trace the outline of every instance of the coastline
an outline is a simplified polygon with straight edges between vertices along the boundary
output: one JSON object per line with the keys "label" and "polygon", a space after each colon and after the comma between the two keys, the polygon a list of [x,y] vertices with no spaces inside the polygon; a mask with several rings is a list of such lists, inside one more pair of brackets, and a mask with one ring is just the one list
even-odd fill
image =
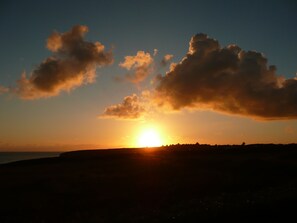
{"label": "coastline", "polygon": [[47,223],[53,222],[64,223],[97,222],[113,223],[114,222],[216,222],[228,220],[230,222],[253,222],[260,219],[267,221],[286,221],[295,216],[295,205],[297,201],[297,144],[281,145],[266,144],[268,145],[222,146],[198,145],[176,145],[159,148],[95,150],[66,152],[55,158],[44,158],[17,162],[0,165],[0,194],[2,201],[0,205],[0,222]]}
{"label": "coastline", "polygon": [[2,164],[6,164],[8,163],[21,161],[26,160],[36,159],[45,158],[58,157],[62,152],[57,151],[53,152],[36,152],[26,151],[24,152],[0,152],[0,165]]}

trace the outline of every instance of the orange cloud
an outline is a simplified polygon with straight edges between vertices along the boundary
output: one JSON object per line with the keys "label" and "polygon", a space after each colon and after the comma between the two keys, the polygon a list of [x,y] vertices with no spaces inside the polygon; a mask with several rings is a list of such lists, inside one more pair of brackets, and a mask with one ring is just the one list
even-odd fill
{"label": "orange cloud", "polygon": [[132,73],[127,74],[125,79],[133,83],[138,83],[144,81],[148,75],[152,72],[152,67],[153,59],[150,54],[151,53],[146,53],[143,51],[138,51],[136,55],[134,56],[126,56],[124,62],[119,63],[119,66],[126,69],[130,71],[132,71]]}
{"label": "orange cloud", "polygon": [[142,105],[139,98],[136,94],[133,94],[133,95],[125,97],[122,103],[115,105],[114,105],[107,107],[102,115],[98,116],[100,118],[105,118],[124,119],[137,119],[141,117],[145,112],[145,108]]}
{"label": "orange cloud", "polygon": [[210,109],[222,112],[256,117],[262,119],[293,119],[297,118],[297,78],[287,79],[280,76],[276,75],[276,67],[268,65],[267,60],[262,53],[251,51],[245,51],[235,45],[230,45],[226,47],[220,47],[219,42],[209,37],[205,34],[198,34],[193,36],[190,42],[189,50],[185,57],[177,64],[172,65],[169,72],[164,76],[158,78],[159,82],[154,92],[154,100],[160,105],[170,105],[173,109],[178,110],[183,108]]}
{"label": "orange cloud", "polygon": [[10,89],[21,98],[26,100],[50,97],[58,95],[63,91],[69,91],[82,85],[83,84],[94,83],[96,76],[96,68],[102,66],[111,64],[113,61],[112,52],[104,52],[104,45],[98,42],[89,42],[84,40],[84,36],[88,31],[88,26],[76,25],[70,31],[63,33],[53,32],[47,40],[47,47],[53,54],[52,56],[45,59],[27,78],[25,74],[22,74],[21,79],[17,81],[17,86]]}
{"label": "orange cloud", "polygon": [[6,93],[10,90],[9,89],[5,87],[0,85],[0,95],[4,93]]}
{"label": "orange cloud", "polygon": [[171,54],[166,54],[161,61],[161,65],[164,66],[165,66],[170,62],[173,57],[173,55]]}

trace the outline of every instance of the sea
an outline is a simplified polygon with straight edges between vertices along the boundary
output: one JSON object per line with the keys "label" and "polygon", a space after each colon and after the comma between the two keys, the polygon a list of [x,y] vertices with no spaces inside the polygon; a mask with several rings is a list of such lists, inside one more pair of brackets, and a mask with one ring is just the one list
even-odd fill
{"label": "sea", "polygon": [[43,158],[52,157],[57,157],[63,152],[0,152],[0,164],[3,164],[17,161],[26,160]]}

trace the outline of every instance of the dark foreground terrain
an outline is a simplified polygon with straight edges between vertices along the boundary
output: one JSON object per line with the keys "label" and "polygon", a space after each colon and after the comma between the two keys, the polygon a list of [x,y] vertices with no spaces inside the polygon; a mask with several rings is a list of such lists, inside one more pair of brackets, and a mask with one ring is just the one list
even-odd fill
{"label": "dark foreground terrain", "polygon": [[129,149],[115,150],[81,151],[65,153],[59,157],[17,162],[0,166],[0,222],[27,222],[34,223],[61,222],[65,223],[88,222],[217,222],[225,221],[234,222],[274,221],[279,222],[289,222],[289,218],[296,219],[297,205],[297,145],[257,145],[235,146],[182,145],[151,149]]}

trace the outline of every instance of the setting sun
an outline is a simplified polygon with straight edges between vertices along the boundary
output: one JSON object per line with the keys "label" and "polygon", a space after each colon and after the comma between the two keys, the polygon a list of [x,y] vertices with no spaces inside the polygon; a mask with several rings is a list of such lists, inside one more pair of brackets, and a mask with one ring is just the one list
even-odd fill
{"label": "setting sun", "polygon": [[147,129],[140,133],[138,140],[138,143],[137,143],[139,147],[158,147],[162,145],[162,141],[158,132],[154,129]]}

